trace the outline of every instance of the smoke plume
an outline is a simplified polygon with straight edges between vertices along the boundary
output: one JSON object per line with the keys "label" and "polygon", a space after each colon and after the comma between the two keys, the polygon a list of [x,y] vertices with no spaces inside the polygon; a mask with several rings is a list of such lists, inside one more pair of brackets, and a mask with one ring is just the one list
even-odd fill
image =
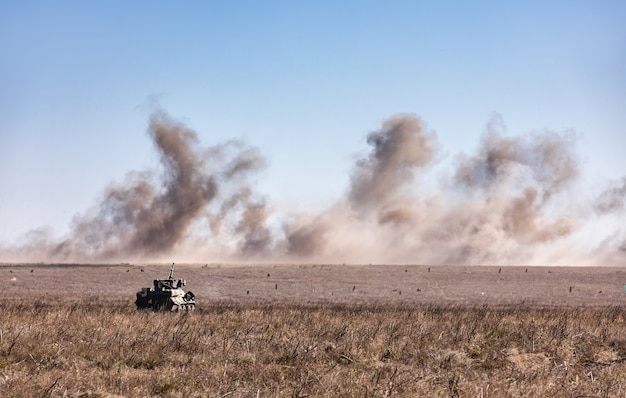
{"label": "smoke plume", "polygon": [[362,208],[375,207],[398,198],[402,193],[402,188],[414,181],[415,170],[428,164],[433,158],[435,152],[434,133],[424,131],[423,123],[420,119],[410,116],[395,116],[384,123],[381,130],[370,133],[367,137],[367,143],[372,146],[372,151],[367,157],[358,161],[352,179],[349,195],[350,202],[356,207]]}
{"label": "smoke plume", "polygon": [[620,185],[619,183],[613,183],[612,186],[605,190],[597,199],[594,205],[596,211],[603,214],[618,212],[626,208],[626,177],[624,177]]}
{"label": "smoke plume", "polygon": [[253,224],[263,221],[258,203],[247,209],[252,196],[245,182],[247,175],[264,167],[264,161],[257,150],[236,142],[231,142],[203,150],[199,144],[197,134],[182,124],[172,119],[162,111],[157,111],[150,118],[148,133],[159,153],[162,170],[161,176],[156,177],[156,170],[128,173],[125,183],[109,185],[99,203],[85,214],[76,216],[69,236],[59,242],[40,241],[32,247],[28,244],[24,251],[36,251],[51,260],[108,260],[124,258],[157,258],[164,253],[168,255],[189,237],[193,223],[207,215],[208,206],[220,198],[222,191],[233,191],[225,203],[235,201],[244,207],[245,216],[238,229],[251,241],[243,246],[262,245],[263,231]]}
{"label": "smoke plume", "polygon": [[489,122],[474,154],[459,154],[452,162],[453,169],[441,169],[436,183],[430,177],[440,158],[438,137],[421,119],[413,115],[397,115],[384,122],[380,128],[367,135],[369,150],[355,161],[345,195],[326,209],[315,211],[303,209],[276,209],[267,198],[255,192],[249,180],[265,166],[265,161],[257,149],[234,140],[208,148],[202,147],[195,132],[159,110],[150,119],[148,133],[160,157],[161,169],[129,173],[124,182],[108,186],[96,206],[75,218],[69,235],[59,240],[42,231],[34,231],[26,236],[21,247],[4,250],[4,256],[18,256],[47,261],[111,261],[128,260],[145,261],[185,257],[184,261],[301,261],[448,264],[621,264],[626,262],[626,237],[621,225],[610,231],[603,231],[596,244],[580,245],[591,226],[623,214],[626,207],[626,178],[611,185],[591,203],[569,201],[580,174],[575,133],[546,131],[517,136],[508,134],[502,118],[497,115]]}

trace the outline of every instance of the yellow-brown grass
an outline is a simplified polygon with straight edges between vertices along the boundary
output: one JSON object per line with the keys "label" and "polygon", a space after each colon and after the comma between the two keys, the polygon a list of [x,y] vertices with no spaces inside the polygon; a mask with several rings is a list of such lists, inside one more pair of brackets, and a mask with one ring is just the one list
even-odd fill
{"label": "yellow-brown grass", "polygon": [[515,397],[542,396],[626,396],[626,327],[623,307],[587,308],[536,308],[525,305],[503,306],[456,306],[430,304],[419,308],[392,304],[320,304],[312,305],[262,302],[237,303],[232,301],[205,303],[193,314],[137,312],[131,302],[107,301],[90,297],[59,296],[36,299],[32,301],[0,300],[0,397],[204,396],[219,397],[266,397],[345,396],[350,397],[429,396]]}

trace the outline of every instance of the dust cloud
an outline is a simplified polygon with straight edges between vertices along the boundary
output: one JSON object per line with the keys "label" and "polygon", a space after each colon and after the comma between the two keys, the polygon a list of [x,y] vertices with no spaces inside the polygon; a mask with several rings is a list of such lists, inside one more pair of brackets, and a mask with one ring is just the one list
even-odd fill
{"label": "dust cloud", "polygon": [[613,213],[618,212],[625,209],[626,205],[626,176],[621,180],[621,184],[615,181],[611,186],[601,193],[601,194],[597,199],[594,205],[596,211],[602,214]]}
{"label": "dust cloud", "polygon": [[427,129],[421,119],[411,115],[401,115],[386,121],[381,129],[368,135],[367,141],[371,148],[371,152],[356,162],[347,196],[324,214],[312,216],[308,224],[300,221],[297,227],[288,230],[287,237],[292,253],[307,256],[322,255],[317,259],[335,258],[361,262],[402,262],[436,264],[504,264],[571,261],[589,263],[589,257],[572,246],[566,256],[560,241],[572,236],[581,226],[575,208],[560,207],[557,200],[579,177],[579,163],[575,149],[575,135],[571,133],[560,134],[549,131],[521,136],[509,136],[500,117],[496,115],[488,125],[475,155],[458,155],[450,178],[441,184],[445,188],[427,189],[422,182],[435,165],[438,148],[436,133]]}
{"label": "dust cloud", "polygon": [[416,169],[425,166],[433,159],[435,152],[435,134],[424,130],[421,119],[409,116],[396,116],[384,122],[381,130],[370,133],[367,137],[367,143],[372,146],[372,151],[368,156],[358,161],[353,175],[349,193],[349,200],[355,207],[362,208],[375,207],[398,198],[403,187],[414,181]]}
{"label": "dust cloud", "polygon": [[[613,230],[597,229],[603,220],[623,217],[626,207],[626,179],[611,184],[590,203],[571,200],[581,176],[574,132],[544,131],[518,136],[510,135],[499,114],[490,120],[474,154],[459,154],[443,167],[437,134],[419,117],[409,114],[395,115],[366,137],[370,150],[355,160],[345,195],[325,210],[278,209],[265,197],[255,191],[251,180],[267,163],[257,149],[234,140],[205,149],[194,131],[159,110],[150,117],[148,132],[160,156],[161,169],[129,173],[123,183],[109,185],[95,207],[75,217],[69,235],[59,240],[40,230],[29,233],[19,247],[4,248],[2,257],[46,261],[158,261],[171,259],[206,262],[228,261],[368,263],[608,265],[626,264],[626,237],[618,222]],[[583,242],[585,234],[598,235],[595,243]]]}
{"label": "dust cloud", "polygon": [[172,254],[192,233],[194,223],[203,218],[210,219],[207,208],[225,193],[229,195],[224,202],[225,209],[243,206],[245,216],[238,228],[245,236],[244,248],[262,245],[263,229],[254,223],[262,221],[259,204],[255,203],[246,181],[247,175],[264,167],[265,162],[256,149],[234,141],[205,149],[200,146],[196,132],[169,117],[164,111],[157,111],[150,118],[148,133],[159,154],[163,173],[158,177],[155,170],[129,173],[123,184],[113,184],[107,187],[99,203],[85,214],[75,216],[70,235],[58,243],[36,233],[34,243],[27,242],[19,251],[27,256],[33,253],[47,260],[66,261],[104,261],[124,258],[139,259],[145,258],[149,259]]}

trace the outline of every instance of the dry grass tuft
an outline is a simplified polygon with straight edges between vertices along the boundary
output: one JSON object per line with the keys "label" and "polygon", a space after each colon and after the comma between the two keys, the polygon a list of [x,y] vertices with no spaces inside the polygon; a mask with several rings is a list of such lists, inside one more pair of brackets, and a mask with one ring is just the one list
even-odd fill
{"label": "dry grass tuft", "polygon": [[137,312],[131,303],[67,296],[29,302],[5,300],[0,303],[0,395],[4,397],[85,397],[144,396],[193,397],[197,396],[262,397],[346,396],[365,397],[418,396],[511,396],[626,396],[626,331],[623,307],[591,308],[534,308],[526,305],[506,306],[451,306],[429,305],[417,308],[400,305],[277,304],[258,301],[205,303],[193,314]]}

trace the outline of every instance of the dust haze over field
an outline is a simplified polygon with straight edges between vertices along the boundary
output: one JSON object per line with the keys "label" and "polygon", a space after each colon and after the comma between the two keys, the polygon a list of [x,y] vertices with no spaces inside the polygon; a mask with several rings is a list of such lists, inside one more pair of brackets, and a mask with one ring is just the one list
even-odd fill
{"label": "dust haze over field", "polygon": [[[186,261],[245,261],[455,264],[524,264],[617,265],[626,263],[626,235],[619,222],[626,210],[626,177],[620,182],[606,182],[606,189],[590,202],[570,200],[581,178],[575,133],[547,131],[517,136],[509,135],[502,119],[496,114],[488,124],[475,153],[456,155],[453,162],[454,169],[431,180],[443,152],[436,135],[419,117],[407,114],[393,116],[366,137],[370,152],[359,157],[353,167],[345,196],[324,210],[279,209],[268,198],[255,191],[251,180],[267,163],[258,149],[234,140],[205,148],[193,130],[159,110],[151,116],[148,132],[160,156],[162,169],[128,173],[124,182],[109,185],[93,208],[75,216],[69,235],[58,239],[36,230],[26,235],[19,246],[3,247],[0,258],[10,261],[155,261],[174,258]],[[597,243],[580,244],[585,234],[593,234]],[[597,229],[603,220],[613,228]]]}

